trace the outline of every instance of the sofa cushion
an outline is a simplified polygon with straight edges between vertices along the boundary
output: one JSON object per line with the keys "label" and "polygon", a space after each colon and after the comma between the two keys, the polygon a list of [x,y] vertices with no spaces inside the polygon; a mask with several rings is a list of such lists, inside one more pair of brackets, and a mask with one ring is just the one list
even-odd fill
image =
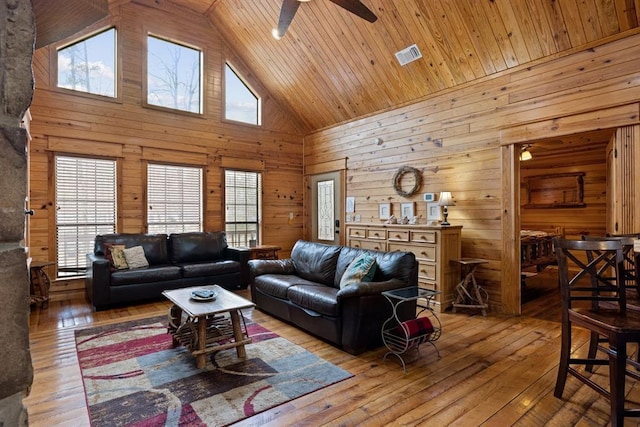
{"label": "sofa cushion", "polygon": [[179,264],[183,271],[183,277],[200,277],[213,276],[240,272],[240,262],[229,260],[219,260],[221,261]]}
{"label": "sofa cushion", "polygon": [[339,286],[341,289],[351,284],[362,282],[368,282],[372,280],[374,276],[376,268],[376,262],[374,257],[367,253],[364,253],[353,260],[346,269],[340,281]]}
{"label": "sofa cushion", "polygon": [[291,286],[300,285],[314,285],[315,283],[298,277],[294,275],[284,274],[267,274],[256,277],[252,286],[259,290],[264,294],[282,299],[287,299],[287,291]]}
{"label": "sofa cushion", "polygon": [[227,248],[226,234],[221,231],[219,232],[198,232],[176,233],[170,235],[168,239],[168,248],[171,261],[175,264],[216,260],[221,258],[225,249]]}
{"label": "sofa cushion", "polygon": [[143,247],[141,246],[135,246],[130,248],[125,248],[123,251],[128,267],[132,269],[147,267],[149,266],[148,260],[146,259]]}
{"label": "sofa cushion", "polygon": [[395,278],[411,284],[412,274],[416,265],[415,255],[411,253],[398,251],[394,252],[387,252],[348,247],[343,247],[341,251],[336,265],[335,278],[335,283],[339,284],[341,279],[349,265],[355,259],[363,254],[369,254],[376,259],[376,270],[374,276],[371,281],[379,282]]}
{"label": "sofa cushion", "polygon": [[296,275],[304,279],[329,286],[335,286],[334,281],[337,260],[340,253],[341,246],[329,245],[318,243],[298,240],[292,250],[291,257],[295,265]]}
{"label": "sofa cushion", "polygon": [[165,265],[163,266],[155,266],[137,269],[120,270],[114,271],[111,275],[111,286],[116,286],[166,281],[180,279],[181,277],[181,268],[177,266]]}
{"label": "sofa cushion", "polygon": [[109,244],[105,244],[105,256],[109,261],[112,268],[116,270],[123,269],[127,269],[128,267],[124,253],[125,245]]}
{"label": "sofa cushion", "polygon": [[94,244],[94,254],[105,256],[105,244],[109,243],[114,244],[120,244],[125,245],[125,248],[130,248],[136,246],[142,246],[146,257],[150,265],[163,265],[170,264],[167,249],[167,234],[149,234],[127,233],[117,233],[115,234],[108,234],[96,236]]}
{"label": "sofa cushion", "polygon": [[310,285],[295,285],[288,288],[287,293],[287,298],[293,303],[304,309],[310,310],[323,315],[335,317],[339,316],[339,307],[336,295],[339,290],[333,287],[308,284]]}

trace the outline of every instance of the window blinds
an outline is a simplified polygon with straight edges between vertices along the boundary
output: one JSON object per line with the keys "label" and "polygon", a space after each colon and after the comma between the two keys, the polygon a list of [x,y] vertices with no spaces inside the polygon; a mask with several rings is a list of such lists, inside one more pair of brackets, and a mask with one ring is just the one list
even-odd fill
{"label": "window blinds", "polygon": [[55,182],[57,261],[58,277],[64,277],[82,275],[86,270],[86,254],[93,251],[95,235],[115,232],[116,216],[116,162],[112,160],[59,156],[55,157]]}
{"label": "window blinds", "polygon": [[147,221],[149,233],[172,233],[195,231],[203,231],[203,173],[201,167],[188,167],[153,164],[149,164],[147,171]]}

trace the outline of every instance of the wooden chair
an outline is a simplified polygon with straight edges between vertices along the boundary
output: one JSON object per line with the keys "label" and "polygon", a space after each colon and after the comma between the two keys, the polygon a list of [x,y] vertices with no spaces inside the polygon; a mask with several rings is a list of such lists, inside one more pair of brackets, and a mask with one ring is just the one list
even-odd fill
{"label": "wooden chair", "polygon": [[[627,342],[636,343],[640,341],[640,312],[628,311],[626,305],[626,290],[624,284],[624,257],[623,246],[620,240],[571,240],[556,238],[553,243],[558,261],[558,275],[561,292],[562,322],[561,355],[554,395],[561,399],[568,374],[572,375],[605,397],[610,400],[611,426],[622,426],[625,416],[640,416],[640,409],[625,409],[625,381],[627,375],[640,381],[640,375],[627,369],[627,363],[638,365],[627,357]],[[598,359],[596,354],[583,358],[572,357],[572,326],[583,327],[597,336],[606,338],[606,346],[599,347],[609,357]],[[589,372],[576,369],[574,365],[609,365],[609,390],[591,380]]]}
{"label": "wooden chair", "polygon": [[[638,270],[640,267],[640,255],[633,252],[633,242],[639,235],[623,235],[591,236],[583,235],[581,240],[589,240],[593,241],[604,240],[617,240],[621,242],[624,259],[622,272],[624,284],[626,292],[626,306],[628,310],[640,311],[640,300],[638,292],[640,288]],[[588,358],[594,358],[599,347],[599,343],[606,342],[606,337],[602,337],[592,330],[591,334]],[[614,276],[610,275],[615,271],[613,264],[614,259],[609,259],[608,262],[603,262],[599,267],[599,272],[602,277],[609,274],[608,280],[615,280]],[[598,252],[587,251],[587,259],[589,262],[593,261],[593,254]],[[636,355],[636,362],[640,363],[640,348]],[[593,365],[587,365],[586,370],[592,373],[593,369]]]}
{"label": "wooden chair", "polygon": [[[640,253],[634,252],[634,240],[640,239],[640,233],[633,233],[629,234],[607,234],[606,238],[611,239],[620,239],[622,242],[625,259],[624,263],[625,271],[625,276],[627,289],[635,291],[631,295],[628,293],[627,298],[632,297],[637,305],[637,307],[640,311]],[[627,301],[628,307],[629,305],[629,301]]]}

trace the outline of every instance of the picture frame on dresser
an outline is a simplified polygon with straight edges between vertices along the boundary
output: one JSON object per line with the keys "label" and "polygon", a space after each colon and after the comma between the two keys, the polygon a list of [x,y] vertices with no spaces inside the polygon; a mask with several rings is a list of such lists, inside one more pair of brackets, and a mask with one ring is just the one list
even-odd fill
{"label": "picture frame on dresser", "polygon": [[401,218],[407,218],[412,219],[415,215],[415,203],[413,202],[409,202],[405,203],[401,203]]}
{"label": "picture frame on dresser", "polygon": [[346,200],[346,213],[354,213],[355,211],[355,197],[347,197]]}
{"label": "picture frame on dresser", "polygon": [[429,202],[431,203],[427,203],[427,220],[428,222],[435,221],[440,221],[441,219],[441,208],[437,202]]}
{"label": "picture frame on dresser", "polygon": [[380,203],[379,206],[379,219],[382,220],[386,220],[390,218],[391,214],[391,203]]}

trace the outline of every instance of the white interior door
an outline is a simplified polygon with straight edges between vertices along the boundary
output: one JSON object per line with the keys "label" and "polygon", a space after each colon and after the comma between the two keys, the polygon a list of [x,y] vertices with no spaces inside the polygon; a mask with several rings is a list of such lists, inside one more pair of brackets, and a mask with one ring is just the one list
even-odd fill
{"label": "white interior door", "polygon": [[311,237],[313,241],[329,244],[339,245],[341,241],[340,233],[341,229],[342,207],[342,185],[340,172],[331,172],[311,176],[310,180],[311,188]]}

